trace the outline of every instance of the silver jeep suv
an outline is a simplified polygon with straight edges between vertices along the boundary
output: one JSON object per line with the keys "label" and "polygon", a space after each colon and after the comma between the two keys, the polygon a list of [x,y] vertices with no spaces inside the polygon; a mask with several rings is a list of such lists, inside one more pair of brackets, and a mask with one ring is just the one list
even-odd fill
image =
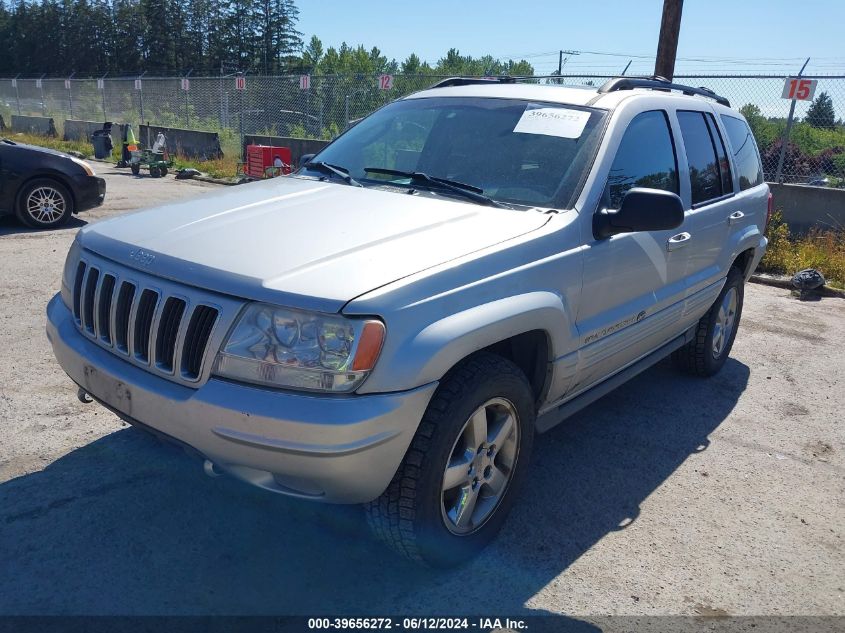
{"label": "silver jeep suv", "polygon": [[269,491],[319,501],[364,504],[374,532],[404,555],[433,566],[460,563],[482,548],[500,529],[526,475],[535,437],[670,353],[680,368],[704,377],[719,372],[731,349],[742,312],[744,283],[765,251],[764,229],[771,206],[755,142],[745,120],[718,94],[654,79],[616,78],[598,89],[457,78],[391,103],[358,123],[302,166],[295,175],[237,187],[88,226],[80,231],[66,260],[61,291],[49,304],[47,332],[59,363],[81,390],[128,421],[199,452],[209,475],[224,472]]}

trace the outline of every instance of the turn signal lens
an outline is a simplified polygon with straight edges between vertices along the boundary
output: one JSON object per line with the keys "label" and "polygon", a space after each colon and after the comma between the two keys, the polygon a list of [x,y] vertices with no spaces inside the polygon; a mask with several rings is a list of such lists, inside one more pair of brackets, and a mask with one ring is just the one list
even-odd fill
{"label": "turn signal lens", "polygon": [[367,321],[363,328],[353,362],[352,367],[353,371],[369,371],[374,367],[380,353],[384,339],[385,329],[383,324],[379,321]]}

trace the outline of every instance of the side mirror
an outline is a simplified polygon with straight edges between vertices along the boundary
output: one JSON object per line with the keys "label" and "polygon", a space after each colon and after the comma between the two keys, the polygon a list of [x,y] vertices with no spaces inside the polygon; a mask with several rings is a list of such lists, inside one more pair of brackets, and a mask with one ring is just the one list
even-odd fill
{"label": "side mirror", "polygon": [[684,222],[683,203],[678,195],[663,190],[644,188],[632,188],[624,195],[619,210],[604,209],[593,215],[593,234],[596,239],[604,239],[619,233],[665,230],[676,228]]}
{"label": "side mirror", "polygon": [[315,157],[315,153],[308,153],[310,154],[305,154],[300,157],[298,165],[300,168],[302,167],[309,162]]}

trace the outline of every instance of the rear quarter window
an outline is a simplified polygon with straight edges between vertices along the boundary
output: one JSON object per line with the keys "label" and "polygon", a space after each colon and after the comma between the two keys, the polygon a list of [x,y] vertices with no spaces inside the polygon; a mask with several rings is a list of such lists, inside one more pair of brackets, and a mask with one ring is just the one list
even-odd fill
{"label": "rear quarter window", "polygon": [[745,190],[763,183],[763,172],[757,147],[751,131],[746,122],[738,118],[727,115],[720,115],[727,134],[736,169],[739,177],[739,190]]}

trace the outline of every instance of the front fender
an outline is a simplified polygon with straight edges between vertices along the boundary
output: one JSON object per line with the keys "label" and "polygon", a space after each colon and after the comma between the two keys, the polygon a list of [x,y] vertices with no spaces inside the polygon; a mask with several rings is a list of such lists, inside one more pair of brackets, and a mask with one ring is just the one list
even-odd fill
{"label": "front fender", "polygon": [[568,351],[567,346],[573,339],[567,336],[570,332],[571,324],[561,296],[550,291],[536,291],[503,298],[457,312],[435,321],[418,330],[404,333],[389,331],[385,347],[373,373],[362,386],[358,393],[370,393],[401,390],[423,385],[440,379],[453,367],[464,358],[495,343],[526,332],[537,330],[545,332],[549,341],[550,360]]}

